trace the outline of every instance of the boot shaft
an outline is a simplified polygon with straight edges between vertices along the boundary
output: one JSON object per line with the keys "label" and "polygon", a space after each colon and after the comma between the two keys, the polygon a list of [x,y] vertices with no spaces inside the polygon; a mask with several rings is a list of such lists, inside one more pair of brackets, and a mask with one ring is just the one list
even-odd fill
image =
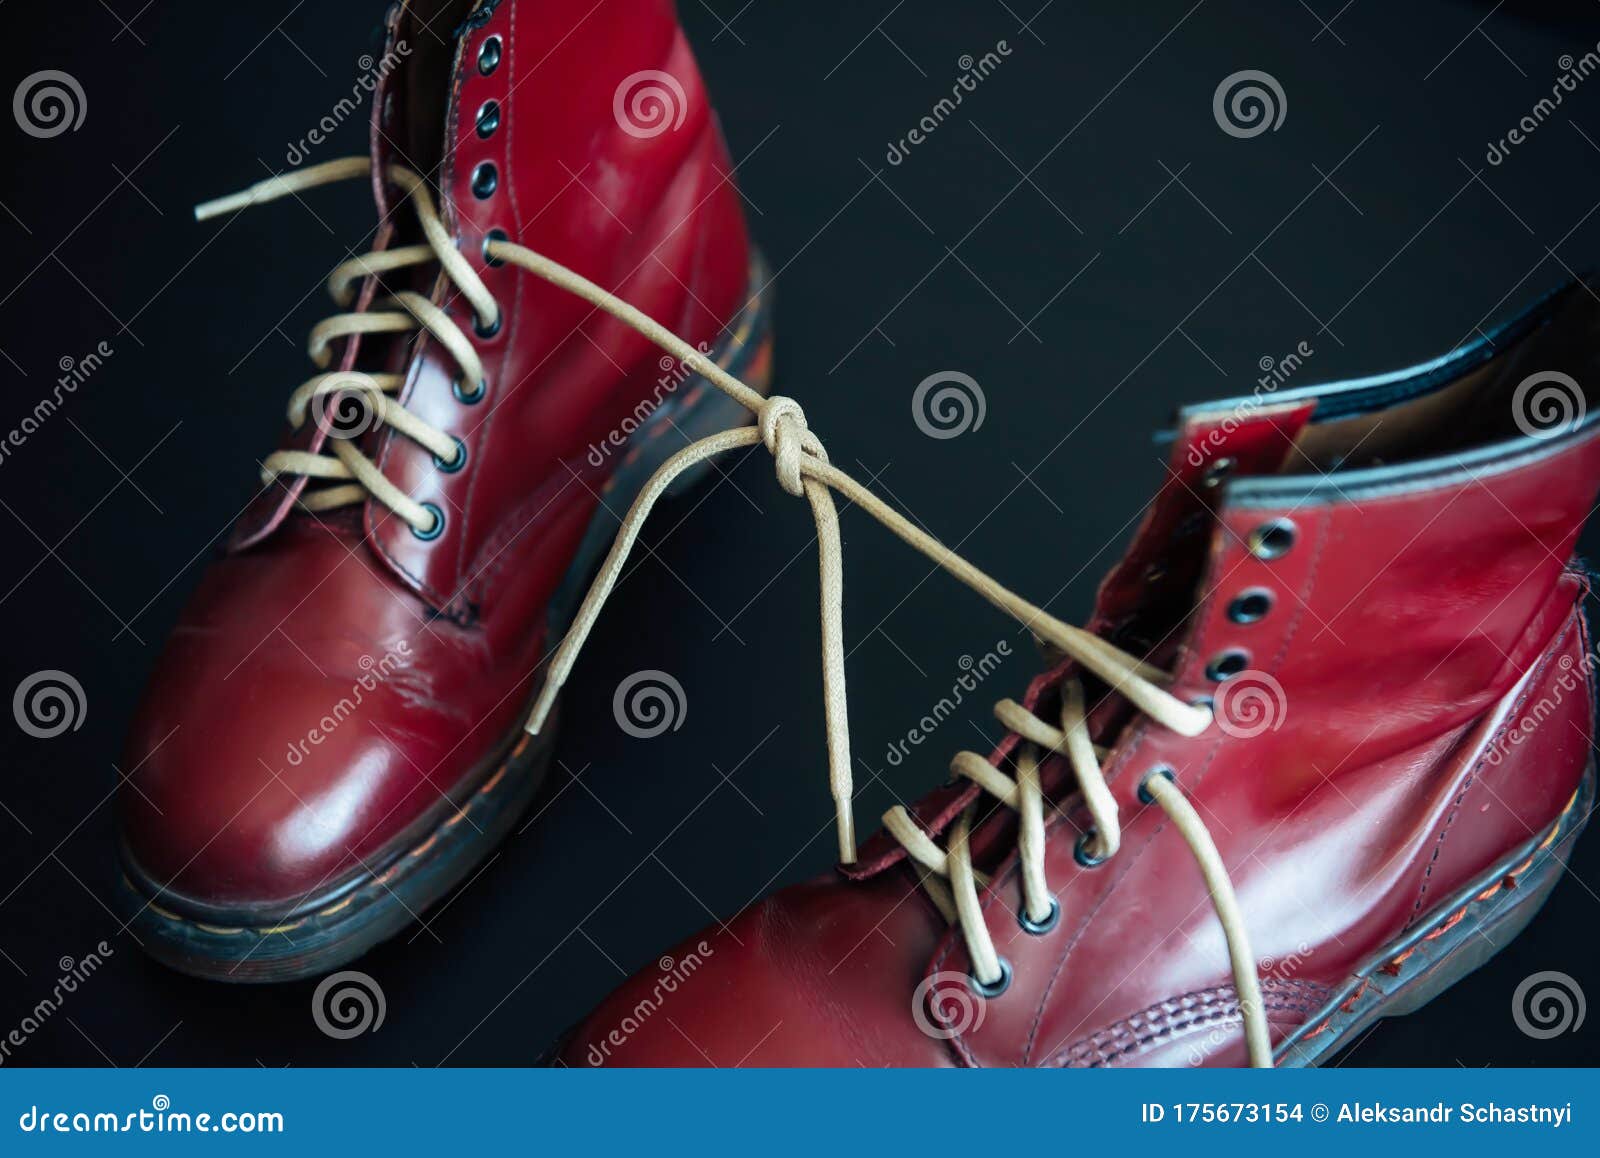
{"label": "boot shaft", "polygon": [[[473,577],[523,532],[534,510],[551,522],[577,525],[604,483],[588,452],[675,386],[674,371],[640,335],[563,291],[488,261],[483,246],[491,236],[528,245],[617,293],[709,352],[730,342],[751,285],[751,255],[727,150],[672,4],[659,0],[621,0],[601,7],[569,2],[407,0],[388,15],[388,54],[399,61],[373,96],[372,149],[377,174],[393,163],[427,175],[448,230],[503,310],[493,333],[474,326],[472,309],[442,276],[419,286],[471,335],[486,372],[482,382],[464,382],[450,353],[426,335],[404,343],[367,338],[345,343],[341,367],[402,370],[409,378],[399,401],[419,417],[461,439],[466,467],[444,471],[426,449],[386,429],[373,440],[370,456],[402,491],[447,513],[441,534],[425,540],[369,502],[363,531],[397,580],[455,619],[478,615]],[[288,515],[306,482],[273,488],[246,514],[234,536],[237,548],[258,543]],[[382,180],[375,180],[381,250],[412,242],[410,212]],[[309,424],[292,446],[318,451],[325,436]],[[368,306],[379,287],[368,284],[357,308]]]}

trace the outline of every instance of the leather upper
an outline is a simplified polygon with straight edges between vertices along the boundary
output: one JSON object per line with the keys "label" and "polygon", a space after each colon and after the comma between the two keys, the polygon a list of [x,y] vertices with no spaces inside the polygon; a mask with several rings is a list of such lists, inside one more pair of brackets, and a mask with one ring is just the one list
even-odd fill
{"label": "leather upper", "polygon": [[[458,368],[430,336],[346,342],[339,365],[404,370],[403,405],[467,446],[465,467],[446,473],[426,449],[384,427],[364,447],[394,484],[445,513],[443,533],[425,541],[378,503],[313,517],[294,506],[305,480],[267,487],[239,521],[227,556],[208,569],[159,660],[125,749],[129,783],[119,795],[125,848],[135,867],[164,888],[166,906],[228,916],[282,912],[377,866],[416,831],[450,813],[514,728],[548,644],[546,608],[568,569],[617,457],[589,455],[659,386],[659,352],[631,329],[514,267],[488,265],[483,238],[496,229],[606,287],[706,350],[746,300],[749,248],[725,147],[671,4],[663,0],[614,0],[599,11],[576,0],[510,0],[477,8],[448,57],[426,50],[475,5],[413,0],[390,11],[389,43],[413,48],[374,96],[374,162],[434,171],[445,223],[503,310],[498,333],[473,338],[486,367],[485,395],[469,404],[452,391]],[[635,73],[666,72],[676,85],[673,125],[654,133],[619,115],[613,99]],[[379,248],[406,243],[409,211],[378,181]],[[429,274],[424,289],[473,335],[472,313],[445,279]],[[316,450],[325,435],[311,422],[286,445]],[[360,682],[381,661],[386,677],[369,691]],[[489,102],[499,109],[493,132],[479,132]],[[494,190],[477,181],[482,165],[495,166]],[[369,280],[356,308],[369,306],[378,288]]]}
{"label": "leather upper", "polygon": [[[994,880],[981,894],[985,923],[1013,974],[1007,991],[984,1002],[969,990],[966,943],[923,895],[900,847],[881,833],[833,877],[782,891],[705,937],[709,963],[673,996],[672,1027],[653,1022],[617,1043],[614,1029],[638,1000],[650,974],[630,982],[578,1028],[562,1055],[567,1064],[617,1064],[944,1065],[1242,1064],[1245,1056],[1227,946],[1192,853],[1159,808],[1139,801],[1144,778],[1167,769],[1204,819],[1232,878],[1252,941],[1274,1042],[1306,1024],[1374,954],[1440,913],[1445,900],[1551,827],[1574,795],[1588,762],[1593,728],[1590,657],[1579,604],[1587,579],[1568,564],[1600,483],[1600,426],[1588,420],[1526,434],[1512,419],[1513,385],[1536,369],[1594,378],[1593,320],[1580,286],[1515,323],[1488,344],[1395,376],[1194,407],[1181,416],[1164,485],[1125,557],[1103,583],[1090,627],[1105,636],[1139,639],[1180,699],[1214,698],[1219,719],[1194,739],[1166,730],[1105,696],[1092,714],[1123,823],[1121,851],[1093,868],[1077,863],[1073,844],[1088,822],[1063,759],[1040,768],[1048,796],[1046,876],[1062,910],[1058,924],[1040,935],[1021,928],[1013,814],[998,808],[973,833],[974,859]],[[967,805],[992,803],[965,780],[931,793],[913,813],[936,839]],[[1023,703],[1048,719],[1067,663],[1034,681]],[[1271,608],[1249,623],[1230,612],[1242,593],[1266,593]],[[1215,678],[1213,662],[1233,651],[1247,670],[1227,682]],[[1390,422],[1368,460],[1359,449]],[[1014,734],[990,758],[1003,768]],[[1448,422],[1434,407],[1461,407]],[[1482,441],[1460,434],[1481,423]]]}

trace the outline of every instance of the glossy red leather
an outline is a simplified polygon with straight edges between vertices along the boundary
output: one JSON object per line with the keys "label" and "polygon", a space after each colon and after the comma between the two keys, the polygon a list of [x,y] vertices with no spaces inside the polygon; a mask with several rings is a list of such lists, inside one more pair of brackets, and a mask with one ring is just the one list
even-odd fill
{"label": "glossy red leather", "polygon": [[[1187,739],[1108,701],[1094,715],[1124,827],[1120,852],[1094,868],[1077,864],[1072,848],[1087,819],[1061,759],[1046,763],[1047,878],[1061,908],[1059,924],[1039,935],[1022,928],[1013,818],[1001,808],[973,832],[974,859],[994,880],[979,896],[998,953],[1013,966],[1009,989],[984,1002],[969,992],[966,944],[922,893],[900,847],[881,833],[841,872],[776,894],[672,952],[702,962],[652,1017],[653,973],[634,977],[576,1029],[559,1054],[565,1065],[1240,1065],[1246,1058],[1226,942],[1192,854],[1159,807],[1140,803],[1138,786],[1157,769],[1168,768],[1207,824],[1233,879],[1257,960],[1274,1043],[1305,1027],[1377,953],[1450,914],[1445,901],[1552,828],[1580,786],[1593,740],[1591,655],[1579,605],[1588,582],[1568,561],[1600,485],[1600,426],[1590,422],[1553,437],[1523,435],[1496,411],[1502,430],[1482,446],[1436,448],[1444,434],[1425,425],[1382,466],[1308,470],[1291,448],[1321,408],[1379,391],[1371,380],[1244,405],[1217,404],[1186,411],[1169,458],[1169,477],[1127,554],[1101,587],[1090,627],[1109,637],[1132,628],[1184,700],[1225,694],[1207,664],[1230,649],[1282,688],[1271,725],[1251,735],[1252,716]],[[913,813],[934,838],[980,793],[966,782],[933,792]],[[1236,623],[1227,609],[1246,590],[1270,592],[1272,608],[1256,622]],[[1043,712],[1069,663],[1034,680],[1023,702]],[[1257,534],[1276,519],[1293,522],[1293,544],[1274,558]],[[1513,348],[1502,371],[1510,384],[1534,368]],[[954,1014],[944,1022],[929,1014],[928,996]],[[1577,329],[1569,312],[1544,330]],[[990,758],[1002,766],[1014,734]]]}
{"label": "glossy red leather", "polygon": [[[444,533],[425,541],[378,504],[317,517],[291,507],[297,489],[271,488],[242,518],[228,555],[209,568],[166,645],[129,736],[120,809],[125,854],[144,877],[164,889],[161,905],[192,915],[269,916],[333,892],[451,812],[517,723],[548,645],[546,612],[619,455],[592,466],[588,452],[658,389],[659,352],[631,330],[511,266],[489,267],[482,244],[490,229],[563,262],[709,350],[744,303],[750,252],[725,147],[672,5],[664,0],[508,0],[490,5],[410,1],[391,10],[390,42],[445,36],[470,9],[451,75],[417,75],[426,54],[416,53],[387,78],[374,101],[374,156],[415,166],[411,103],[433,93],[449,101],[437,191],[446,223],[504,311],[498,333],[474,340],[487,370],[487,396],[470,406],[453,395],[451,357],[429,338],[358,354],[406,370],[405,406],[467,444],[467,465],[454,474],[438,470],[428,450],[387,432],[367,450],[400,489],[445,511]],[[660,133],[628,133],[614,110],[614,95],[634,73],[667,72],[682,91],[667,115],[682,118]],[[441,278],[434,298],[472,334],[471,312]],[[351,715],[338,708],[379,663],[386,675]],[[496,191],[477,197],[471,176],[482,163],[496,166]],[[475,128],[486,101],[499,102],[499,128],[485,137]],[[410,209],[388,206],[379,184],[379,213],[400,224]],[[495,68],[479,67],[485,43],[499,47]]]}

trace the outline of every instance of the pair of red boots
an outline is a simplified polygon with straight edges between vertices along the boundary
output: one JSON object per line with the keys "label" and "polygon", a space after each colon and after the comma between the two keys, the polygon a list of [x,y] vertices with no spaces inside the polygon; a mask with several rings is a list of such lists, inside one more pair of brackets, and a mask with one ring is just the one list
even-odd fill
{"label": "pair of red boots", "polygon": [[[822,557],[825,715],[842,853],[837,873],[771,897],[672,954],[694,969],[631,980],[557,1047],[565,1064],[1035,1065],[1314,1064],[1379,1017],[1410,1011],[1482,962],[1535,915],[1592,805],[1592,667],[1573,549],[1600,480],[1600,450],[1583,383],[1596,379],[1600,305],[1581,284],[1562,289],[1477,343],[1396,374],[1196,405],[1179,415],[1168,478],[1082,630],[1058,622],[936,543],[832,464],[792,400],[768,398],[771,292],[745,231],[729,160],[670,2],[407,0],[389,14],[391,70],[375,92],[371,157],[313,166],[201,209],[220,213],[343,178],[370,180],[382,222],[374,251],[336,269],[329,286],[341,310],[312,333],[319,373],[291,397],[287,442],[264,462],[267,484],[183,613],[133,727],[121,795],[123,902],[146,949],[180,970],[220,980],[269,981],[316,975],[357,957],[467,877],[532,798],[548,759],[554,697],[650,505],[730,448],[765,443],[783,489],[811,503]],[[1007,738],[991,754],[959,753],[951,781],[857,846],[851,815],[835,491],[1034,631],[1053,658],[1020,699],[996,705]],[[666,992],[671,1018],[638,1018]]]}

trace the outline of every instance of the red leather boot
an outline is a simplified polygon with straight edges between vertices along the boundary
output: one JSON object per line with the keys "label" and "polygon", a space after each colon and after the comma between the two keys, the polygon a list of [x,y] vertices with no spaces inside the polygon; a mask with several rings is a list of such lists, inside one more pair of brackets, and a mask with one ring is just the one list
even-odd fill
{"label": "red leather boot", "polygon": [[670,0],[538,0],[409,0],[392,8],[374,103],[371,156],[311,166],[201,209],[208,216],[343,178],[361,178],[375,193],[381,224],[375,251],[336,269],[329,285],[342,312],[314,329],[310,350],[322,373],[293,394],[284,448],[265,459],[267,487],[235,528],[226,556],[209,569],[168,641],[129,737],[120,807],[124,877],[119,896],[145,949],[182,971],[230,981],[282,980],[328,970],[396,931],[465,876],[512,824],[539,782],[549,747],[518,728],[541,663],[617,525],[608,508],[627,505],[657,463],[691,437],[747,416],[686,360],[668,361],[634,329],[493,255],[497,239],[533,247],[647,310],[708,355],[764,389],[769,355],[765,278],[749,245],[724,143]]}
{"label": "red leather boot", "polygon": [[[776,894],[672,951],[672,975],[647,971],[630,980],[561,1044],[564,1065],[1002,1066],[1316,1064],[1379,1018],[1412,1011],[1488,958],[1538,912],[1592,806],[1593,663],[1580,604],[1588,582],[1571,555],[1600,483],[1600,426],[1581,383],[1600,381],[1600,308],[1588,287],[1573,284],[1484,340],[1411,370],[1325,386],[1285,390],[1272,375],[1252,397],[1194,406],[1180,414],[1167,480],[1124,558],[1103,583],[1087,632],[1066,628],[852,491],[813,438],[767,441],[806,484],[836,488],[1047,640],[1061,658],[996,713],[1010,733],[992,754],[958,754],[952,782],[908,812],[897,808],[859,852],[843,829],[839,872]],[[833,779],[847,819],[849,752]]]}

